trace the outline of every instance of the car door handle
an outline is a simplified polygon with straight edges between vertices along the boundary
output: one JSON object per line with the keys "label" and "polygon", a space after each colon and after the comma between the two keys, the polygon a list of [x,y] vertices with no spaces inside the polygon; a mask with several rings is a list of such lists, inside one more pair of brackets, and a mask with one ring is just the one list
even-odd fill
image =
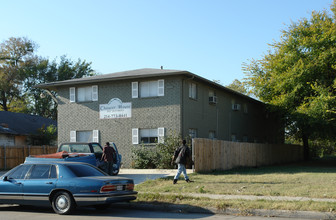
{"label": "car door handle", "polygon": [[53,182],[46,182],[46,184],[53,184]]}
{"label": "car door handle", "polygon": [[22,183],[20,182],[15,182],[16,185],[22,185]]}

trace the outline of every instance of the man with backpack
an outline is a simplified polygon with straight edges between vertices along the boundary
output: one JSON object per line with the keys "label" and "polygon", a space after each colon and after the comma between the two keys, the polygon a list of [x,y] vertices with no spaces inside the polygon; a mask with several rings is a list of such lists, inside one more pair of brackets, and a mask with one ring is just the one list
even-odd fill
{"label": "man with backpack", "polygon": [[187,175],[186,168],[186,164],[188,160],[190,157],[190,150],[188,146],[186,144],[186,140],[182,140],[182,145],[175,150],[173,160],[177,165],[178,163],[178,168],[177,173],[174,178],[173,183],[174,184],[176,184],[182,172],[187,183],[193,182],[191,181],[190,181]]}

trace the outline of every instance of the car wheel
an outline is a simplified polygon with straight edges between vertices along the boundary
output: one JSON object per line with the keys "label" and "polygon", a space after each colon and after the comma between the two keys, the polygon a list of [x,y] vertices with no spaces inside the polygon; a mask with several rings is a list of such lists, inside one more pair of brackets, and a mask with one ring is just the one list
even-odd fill
{"label": "car wheel", "polygon": [[73,198],[69,193],[62,191],[60,191],[55,194],[52,200],[52,207],[56,214],[65,215],[70,213],[75,207],[75,202]]}

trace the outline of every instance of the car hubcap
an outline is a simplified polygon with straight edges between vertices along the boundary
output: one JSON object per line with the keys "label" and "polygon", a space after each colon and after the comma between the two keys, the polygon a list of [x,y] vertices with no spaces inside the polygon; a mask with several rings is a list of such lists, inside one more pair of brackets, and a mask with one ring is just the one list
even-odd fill
{"label": "car hubcap", "polygon": [[60,196],[57,198],[56,205],[58,210],[65,211],[67,209],[68,205],[68,199],[64,196]]}

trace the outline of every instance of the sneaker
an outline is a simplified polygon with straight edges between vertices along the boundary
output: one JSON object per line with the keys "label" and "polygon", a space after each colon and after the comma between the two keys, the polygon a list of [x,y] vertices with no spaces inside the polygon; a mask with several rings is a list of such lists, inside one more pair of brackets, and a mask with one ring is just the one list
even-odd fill
{"label": "sneaker", "polygon": [[174,179],[173,182],[173,184],[176,184],[177,183],[177,179]]}
{"label": "sneaker", "polygon": [[187,183],[194,182],[188,179],[186,181]]}

